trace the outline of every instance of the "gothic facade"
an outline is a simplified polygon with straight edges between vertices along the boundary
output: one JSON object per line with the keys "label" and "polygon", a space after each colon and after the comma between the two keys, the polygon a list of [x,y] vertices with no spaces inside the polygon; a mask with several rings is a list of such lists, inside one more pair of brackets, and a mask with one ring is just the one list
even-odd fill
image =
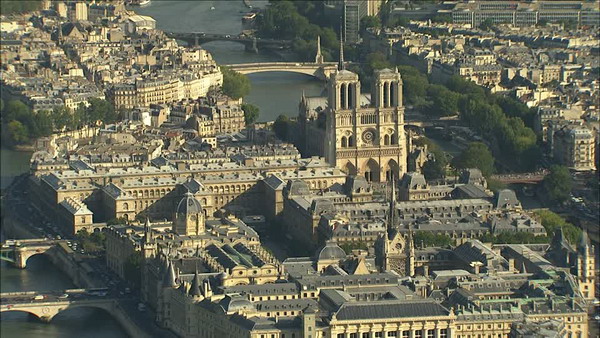
{"label": "gothic facade", "polygon": [[361,86],[358,75],[345,69],[341,61],[338,70],[331,75],[328,84],[327,107],[317,106],[319,102],[303,96],[300,106],[299,121],[302,138],[299,143],[305,154],[324,156],[328,162],[350,175],[362,175],[370,182],[387,182],[393,178],[397,179],[407,171],[407,145],[404,127],[404,108],[402,102],[403,83],[398,70],[383,69],[375,71],[370,99],[361,94]]}

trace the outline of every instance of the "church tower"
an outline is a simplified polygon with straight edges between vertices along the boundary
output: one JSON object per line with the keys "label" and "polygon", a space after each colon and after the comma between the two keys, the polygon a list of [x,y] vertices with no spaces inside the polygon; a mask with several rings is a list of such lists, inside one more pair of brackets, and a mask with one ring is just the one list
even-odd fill
{"label": "church tower", "polygon": [[173,223],[173,231],[179,235],[185,235],[190,236],[203,234],[205,230],[205,217],[202,206],[195,198],[191,192],[186,192],[184,196],[177,206],[176,212]]}
{"label": "church tower", "polygon": [[412,237],[412,230],[409,231],[408,242],[401,233],[397,229],[395,220],[396,208],[395,204],[396,200],[395,187],[393,177],[392,179],[392,190],[387,219],[387,230],[385,234],[378,239],[377,250],[379,265],[383,271],[394,271],[400,275],[405,276],[414,276],[414,245]]}
{"label": "church tower", "polygon": [[580,290],[585,298],[592,301],[595,297],[595,252],[594,247],[590,245],[587,233],[583,230],[578,246],[576,256],[577,256],[576,263],[576,276],[578,280]]}
{"label": "church tower", "polygon": [[368,181],[377,182],[386,182],[393,178],[397,179],[406,171],[407,163],[407,147],[404,126],[404,110],[402,102],[403,83],[398,70],[383,69],[375,71],[373,78],[371,103],[361,97],[360,81],[358,75],[345,69],[345,63],[343,59],[343,46],[340,45],[340,59],[337,70],[330,76],[328,87],[329,94],[326,127],[325,158],[330,164],[339,168],[350,175],[363,175]]}

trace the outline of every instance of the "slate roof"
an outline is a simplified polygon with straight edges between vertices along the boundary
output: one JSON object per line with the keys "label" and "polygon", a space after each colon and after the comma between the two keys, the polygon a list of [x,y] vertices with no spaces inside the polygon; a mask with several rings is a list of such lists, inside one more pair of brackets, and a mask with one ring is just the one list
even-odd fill
{"label": "slate roof", "polygon": [[347,303],[342,306],[336,314],[337,320],[354,320],[375,319],[398,318],[420,317],[433,316],[445,316],[449,315],[449,311],[437,302],[430,300],[417,301],[411,300],[410,302],[400,301],[388,301],[361,303]]}

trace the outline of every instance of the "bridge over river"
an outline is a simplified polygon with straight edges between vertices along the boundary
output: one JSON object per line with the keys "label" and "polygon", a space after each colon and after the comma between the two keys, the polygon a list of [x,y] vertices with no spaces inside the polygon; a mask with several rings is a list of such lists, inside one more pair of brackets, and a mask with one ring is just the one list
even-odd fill
{"label": "bridge over river", "polygon": [[166,35],[174,39],[186,42],[190,46],[195,46],[214,41],[226,41],[239,43],[243,44],[248,51],[257,52],[259,48],[274,48],[278,49],[290,47],[293,41],[289,40],[266,39],[242,35],[216,34],[207,34],[200,32],[165,32]]}
{"label": "bridge over river", "polygon": [[148,338],[153,337],[175,338],[174,334],[167,330],[159,328],[154,322],[153,313],[148,311],[141,311],[137,308],[138,300],[132,295],[123,295],[116,290],[102,289],[72,289],[46,292],[37,292],[33,291],[27,292],[0,293],[0,313],[14,311],[29,313],[47,323],[51,321],[54,317],[65,311],[83,308],[94,308],[103,310],[110,314],[127,332],[132,337]]}
{"label": "bridge over river", "polygon": [[8,261],[19,268],[25,268],[27,260],[34,255],[47,253],[50,250],[61,244],[66,245],[67,241],[61,240],[31,239],[23,239],[21,240],[13,240],[3,244],[0,248],[0,260]]}
{"label": "bridge over river", "polygon": [[97,293],[90,292],[84,289],[69,290],[50,292],[24,292],[0,293],[0,312],[13,311],[17,311],[26,312],[32,314],[45,322],[51,321],[54,316],[67,309],[82,307],[100,308],[110,313],[114,313],[117,299],[113,297],[101,296]]}
{"label": "bridge over river", "polygon": [[314,63],[312,62],[297,63],[293,62],[268,62],[264,63],[253,63],[235,64],[223,65],[226,67],[242,74],[249,74],[265,72],[288,72],[304,74],[315,77],[321,80],[326,80],[337,68],[337,63],[333,62]]}

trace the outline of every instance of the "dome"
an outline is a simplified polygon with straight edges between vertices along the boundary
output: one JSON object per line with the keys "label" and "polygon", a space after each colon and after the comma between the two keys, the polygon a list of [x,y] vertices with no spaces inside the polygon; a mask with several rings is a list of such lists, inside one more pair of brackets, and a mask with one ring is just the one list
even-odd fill
{"label": "dome", "polygon": [[224,310],[228,313],[241,311],[246,310],[256,310],[253,304],[247,299],[241,296],[236,294],[237,295],[229,295],[222,299],[219,303]]}
{"label": "dome", "polygon": [[334,241],[328,241],[324,247],[320,250],[317,256],[318,261],[327,260],[340,260],[346,258],[346,254],[344,250],[338,246]]}
{"label": "dome", "polygon": [[202,213],[202,205],[194,198],[193,193],[187,192],[179,203],[176,210],[177,214],[198,214]]}

